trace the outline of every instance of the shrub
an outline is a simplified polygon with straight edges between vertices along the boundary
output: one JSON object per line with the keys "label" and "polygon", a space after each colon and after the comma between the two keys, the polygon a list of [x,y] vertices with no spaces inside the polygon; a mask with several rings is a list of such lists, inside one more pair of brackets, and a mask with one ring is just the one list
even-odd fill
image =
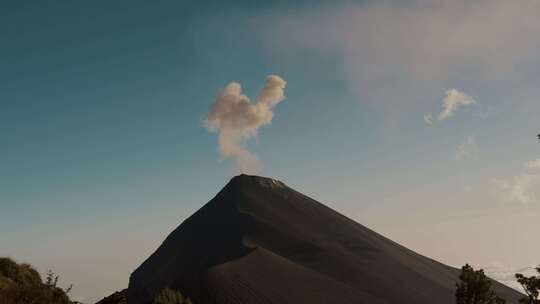
{"label": "shrub", "polygon": [[192,303],[189,299],[185,297],[178,291],[168,288],[166,288],[160,291],[156,296],[153,301],[152,304],[192,304]]}
{"label": "shrub", "polygon": [[457,286],[455,295],[457,304],[503,304],[507,302],[503,299],[499,298],[491,289],[491,281],[484,273],[482,269],[478,270],[474,270],[470,265],[466,264],[462,269],[459,278],[461,282],[455,285]]}
{"label": "shrub", "polygon": [[43,283],[38,272],[28,264],[19,264],[8,258],[0,258],[0,299],[2,299],[2,304],[28,304],[32,303],[49,304],[72,304],[67,295],[71,287],[66,290],[57,287],[58,278],[52,271],[48,271],[46,283]]}

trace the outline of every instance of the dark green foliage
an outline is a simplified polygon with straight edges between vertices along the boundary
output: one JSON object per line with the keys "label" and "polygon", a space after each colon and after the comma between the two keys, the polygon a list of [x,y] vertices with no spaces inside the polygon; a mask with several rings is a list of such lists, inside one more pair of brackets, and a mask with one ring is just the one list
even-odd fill
{"label": "dark green foliage", "polygon": [[[38,272],[27,264],[19,264],[8,258],[0,258],[0,297],[2,304],[32,304],[36,303],[43,304],[70,304],[72,303],[66,293],[66,290],[57,287],[58,277],[51,271],[48,272],[46,282],[43,283]],[[71,286],[67,291],[71,290]]]}
{"label": "dark green foliage", "polygon": [[[539,294],[540,292],[540,276],[536,276],[526,277],[519,273],[515,275],[517,280],[522,286],[527,296],[521,299],[519,303],[530,304],[540,304]],[[540,266],[535,269],[540,273]]]}
{"label": "dark green foliage", "polygon": [[164,288],[161,292],[157,294],[152,303],[153,304],[192,304],[192,303],[189,299],[185,297],[178,291],[168,288]]}
{"label": "dark green foliage", "polygon": [[457,289],[455,295],[457,304],[503,304],[507,302],[503,299],[497,297],[491,289],[491,281],[484,273],[482,269],[475,271],[470,265],[466,264],[462,269],[459,278],[461,282],[456,285]]}

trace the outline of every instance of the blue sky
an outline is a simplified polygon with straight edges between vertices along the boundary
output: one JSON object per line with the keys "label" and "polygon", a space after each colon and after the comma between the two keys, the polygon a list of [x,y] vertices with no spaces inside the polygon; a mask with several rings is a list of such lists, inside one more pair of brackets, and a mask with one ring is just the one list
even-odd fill
{"label": "blue sky", "polygon": [[[434,1],[340,2],[329,5],[312,2],[248,2],[191,4],[169,1],[90,2],[42,1],[0,3],[0,152],[0,254],[35,264],[41,271],[51,268],[75,286],[72,294],[81,299],[92,301],[127,286],[128,274],[152,252],[175,226],[209,200],[237,171],[229,160],[220,160],[216,135],[205,129],[204,120],[219,91],[232,81],[240,83],[246,95],[254,101],[268,75],[277,74],[286,81],[285,100],[275,107],[272,125],[262,126],[246,147],[262,162],[261,175],[274,177],[413,249],[455,266],[468,262],[511,269],[531,265],[540,247],[530,240],[540,227],[535,215],[540,211],[540,171],[531,163],[540,157],[540,146],[535,139],[540,109],[538,81],[540,39],[532,34],[540,29],[536,16],[537,2],[525,0],[521,3],[498,1]],[[454,88],[475,102],[459,105],[452,116],[439,120],[446,92]],[[427,114],[434,118],[430,125],[423,119]],[[471,252],[455,251],[467,245]]]}

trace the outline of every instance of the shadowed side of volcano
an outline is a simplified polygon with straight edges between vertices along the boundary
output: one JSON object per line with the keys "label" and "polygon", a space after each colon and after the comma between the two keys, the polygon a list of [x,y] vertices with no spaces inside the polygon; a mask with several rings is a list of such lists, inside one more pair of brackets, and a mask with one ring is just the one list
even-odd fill
{"label": "shadowed side of volcano", "polygon": [[158,249],[137,269],[131,274],[128,292],[129,303],[144,303],[149,300],[165,286],[189,292],[190,296],[197,298],[206,293],[206,270],[213,266],[218,265],[248,254],[253,250],[243,245],[243,237],[254,224],[250,217],[238,211],[236,204],[241,197],[240,188],[236,185],[238,181],[233,180],[217,194],[217,196],[186,220],[170,234]]}
{"label": "shadowed side of volcano", "polygon": [[[389,240],[276,180],[254,176],[241,175],[234,178],[208,203],[174,230],[159,248],[131,275],[128,293],[129,304],[146,304],[161,288],[168,287],[180,290],[199,304],[212,303],[305,303],[318,304],[335,302],[348,303],[453,303],[458,270],[442,264],[413,252]],[[498,283],[493,283],[497,294],[516,304],[520,294]]]}

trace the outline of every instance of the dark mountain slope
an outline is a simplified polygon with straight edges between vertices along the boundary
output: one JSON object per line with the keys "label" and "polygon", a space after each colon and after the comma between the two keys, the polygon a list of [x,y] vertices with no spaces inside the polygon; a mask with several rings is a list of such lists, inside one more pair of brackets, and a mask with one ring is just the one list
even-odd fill
{"label": "dark mountain slope", "polygon": [[[217,196],[173,231],[159,248],[131,275],[128,293],[129,304],[144,304],[162,288],[169,287],[180,290],[198,304],[215,303],[223,304],[262,303],[308,303],[312,304],[335,303],[453,303],[458,270],[442,264],[411,251],[275,180],[261,177],[243,175],[233,178]],[[496,282],[494,286],[500,296],[507,298],[512,303],[517,303],[520,294]]]}

